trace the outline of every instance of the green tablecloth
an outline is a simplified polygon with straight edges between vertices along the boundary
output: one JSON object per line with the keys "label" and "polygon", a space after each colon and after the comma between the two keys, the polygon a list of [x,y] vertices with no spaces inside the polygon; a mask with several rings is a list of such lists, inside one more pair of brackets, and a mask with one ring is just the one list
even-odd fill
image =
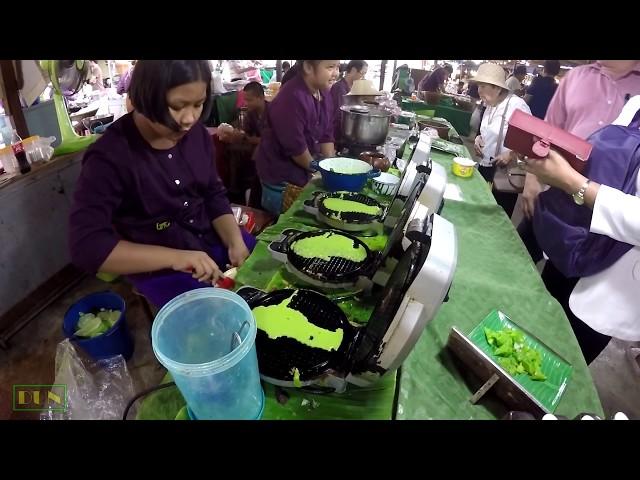
{"label": "green tablecloth", "polygon": [[[285,389],[290,398],[284,403],[277,402],[276,389],[272,385],[264,384],[266,402],[263,419],[393,419],[397,376],[395,372],[386,376],[374,386],[369,388],[361,388],[350,386],[346,393],[341,394],[321,395],[310,394],[294,389]],[[276,289],[289,287],[294,280],[281,263],[272,259],[267,249],[268,242],[276,240],[286,228],[295,228],[299,230],[312,230],[321,227],[314,217],[304,212],[302,206],[304,201],[312,196],[314,191],[322,189],[321,182],[312,181],[286,213],[281,216],[276,224],[268,228],[259,235],[257,245],[248,260],[238,271],[236,281],[238,285],[248,285],[271,291]],[[137,419],[174,419],[185,402],[177,388],[171,387],[150,395],[141,403]],[[353,298],[337,303],[351,321],[362,324],[367,322],[375,304],[374,300],[359,302]],[[386,244],[387,235],[361,239],[373,250],[382,250]],[[376,196],[372,191],[365,189],[366,193],[384,203],[389,198]],[[170,381],[170,376],[166,376],[162,383]]]}
{"label": "green tablecloth", "polygon": [[[486,184],[476,170],[472,178],[464,179],[449,174],[448,196],[452,193],[458,200],[447,199],[441,215],[455,225],[458,238],[458,265],[448,300],[425,330],[414,350],[403,365],[399,376],[389,375],[374,389],[351,388],[346,395],[310,395],[289,390],[290,398],[284,406],[277,402],[273,387],[265,386],[266,398],[265,419],[349,418],[392,419],[397,380],[399,388],[396,417],[400,419],[489,419],[501,417],[507,410],[489,394],[476,405],[470,404],[469,399],[481,383],[457,363],[445,346],[450,329],[454,325],[468,333],[494,308],[499,308],[574,365],[573,376],[556,411],[571,418],[584,410],[602,415],[603,411],[589,371],[562,308],[547,292],[535,268],[509,219],[495,202]],[[261,288],[273,288],[286,285],[286,277],[280,264],[271,259],[266,250],[267,242],[274,240],[286,228],[311,229],[318,226],[313,218],[300,211],[302,202],[319,188],[311,184],[287,213],[281,216],[278,223],[261,233],[256,249],[238,273],[237,281]],[[151,395],[142,403],[138,415],[140,419],[174,418],[184,401],[175,387]],[[372,306],[348,304],[340,304],[352,320],[365,323]],[[431,157],[450,172],[452,155],[434,150]]]}
{"label": "green tablecloth", "polygon": [[426,110],[435,110],[434,116],[444,118],[450,122],[459,135],[468,136],[470,132],[470,123],[472,112],[460,109],[452,106],[442,105],[431,105],[421,101],[402,100],[402,109],[407,111]]}
{"label": "green tablecloth", "polygon": [[528,330],[571,363],[574,367],[574,374],[555,412],[572,418],[580,412],[588,411],[602,415],[603,411],[588,368],[562,308],[547,292],[536,269],[510,220],[495,202],[487,185],[476,170],[470,179],[457,178],[451,172],[452,156],[432,149],[432,159],[447,168],[449,184],[460,187],[462,201],[446,200],[441,215],[455,225],[458,239],[458,263],[448,302],[443,305],[435,318],[427,327],[415,348],[402,366],[397,413],[398,419],[490,419],[502,416],[506,411],[503,405],[489,395],[473,406],[468,399],[482,384],[474,377],[466,373],[445,347],[451,326],[457,326],[467,334],[494,308],[502,309],[515,322]]}

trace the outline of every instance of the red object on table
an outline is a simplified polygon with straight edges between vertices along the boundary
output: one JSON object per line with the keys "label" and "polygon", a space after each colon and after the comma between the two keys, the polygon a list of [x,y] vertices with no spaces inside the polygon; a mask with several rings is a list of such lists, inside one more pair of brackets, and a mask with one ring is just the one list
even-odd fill
{"label": "red object on table", "polygon": [[255,221],[255,215],[254,213],[249,211],[245,212],[243,210],[243,218],[245,214],[248,218],[246,223],[244,226],[245,230],[249,233],[253,233],[256,224]]}
{"label": "red object on table", "polygon": [[554,126],[538,118],[519,110],[515,110],[508,122],[509,124],[504,143],[506,147],[522,155],[538,159],[547,157],[551,148],[559,152],[570,164],[577,171],[582,173],[592,149],[592,145],[583,139]]}
{"label": "red object on table", "polygon": [[235,280],[232,279],[227,277],[224,277],[216,283],[216,287],[225,289],[230,290],[234,288],[235,286]]}
{"label": "red object on table", "polygon": [[253,235],[258,235],[266,228],[274,223],[275,217],[266,211],[243,205],[239,205],[232,203],[231,207],[238,207],[242,210],[242,214],[246,214],[249,218],[247,225],[248,226],[247,231]]}

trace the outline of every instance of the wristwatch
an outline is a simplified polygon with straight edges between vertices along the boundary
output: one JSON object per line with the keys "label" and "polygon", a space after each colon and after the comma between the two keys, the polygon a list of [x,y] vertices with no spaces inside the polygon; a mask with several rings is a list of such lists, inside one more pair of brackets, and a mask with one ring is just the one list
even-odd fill
{"label": "wristwatch", "polygon": [[587,190],[590,183],[590,180],[586,180],[586,181],[576,193],[572,194],[573,199],[576,204],[579,205],[583,205],[584,203],[584,196]]}

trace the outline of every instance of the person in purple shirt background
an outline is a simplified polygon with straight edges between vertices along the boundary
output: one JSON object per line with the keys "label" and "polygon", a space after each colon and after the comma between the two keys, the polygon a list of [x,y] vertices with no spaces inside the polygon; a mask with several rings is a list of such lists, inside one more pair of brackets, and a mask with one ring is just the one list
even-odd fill
{"label": "person in purple shirt background", "polygon": [[291,67],[290,63],[288,61],[284,61],[281,66],[282,72],[283,75],[287,75],[286,74],[289,70]]}
{"label": "person in purple shirt background", "polygon": [[334,143],[339,144],[341,136],[341,113],[340,108],[344,103],[344,96],[350,91],[355,80],[364,79],[369,65],[363,60],[351,60],[348,64],[346,68],[345,76],[339,80],[332,86],[330,91],[333,105]]}
{"label": "person in purple shirt background", "polygon": [[245,102],[247,109],[247,113],[244,126],[243,125],[247,141],[254,146],[259,144],[261,133],[264,123],[265,114],[267,107],[267,103],[265,99],[264,88],[259,82],[249,82],[243,89]]}
{"label": "person in purple shirt background", "polygon": [[133,72],[136,63],[136,59],[131,62],[132,65],[122,76],[119,81],[117,87],[116,92],[120,95],[124,95],[122,94],[128,93],[130,85]]}
{"label": "person in purple shirt background", "polygon": [[127,276],[133,284],[150,302],[160,307],[182,292],[215,284],[222,276],[221,268],[242,265],[255,245],[255,239],[238,227],[216,170],[212,141],[200,119],[205,118],[211,101],[210,83],[211,72],[207,61],[185,60],[140,60],[130,86],[130,96],[135,110],[118,119],[85,153],[70,215],[69,243],[73,263],[88,272],[105,272]]}
{"label": "person in purple shirt background", "polygon": [[[229,160],[229,172],[228,195],[232,201],[243,204],[248,202],[249,206],[260,208],[262,189],[257,174],[253,157],[260,140],[265,120],[265,114],[267,107],[263,86],[257,82],[250,82],[243,88],[245,104],[247,111],[242,125],[231,133],[224,136],[222,141],[229,144],[224,151]],[[247,190],[250,190],[250,195],[247,200]]]}
{"label": "person in purple shirt background", "polygon": [[446,64],[442,67],[436,68],[432,73],[428,73],[420,80],[417,91],[440,92],[444,92],[446,82],[453,73],[452,65]]}
{"label": "person in purple shirt background", "polygon": [[334,156],[333,115],[331,99],[329,90],[337,77],[339,60],[299,60],[288,73],[295,69],[295,74],[281,89],[267,110],[265,123],[260,143],[255,155],[256,167],[262,186],[262,208],[278,216],[281,211],[283,193],[288,183],[302,187],[309,181],[311,174],[310,166],[314,158]]}

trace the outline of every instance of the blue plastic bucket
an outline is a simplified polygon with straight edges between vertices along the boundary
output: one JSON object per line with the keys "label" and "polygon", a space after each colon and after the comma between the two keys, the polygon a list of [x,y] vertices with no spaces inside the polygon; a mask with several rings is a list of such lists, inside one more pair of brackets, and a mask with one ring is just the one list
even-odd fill
{"label": "blue plastic bucket", "polygon": [[311,166],[321,172],[324,186],[328,191],[341,191],[360,192],[364,187],[368,179],[379,176],[381,172],[379,169],[375,169],[369,164],[361,160],[344,157],[336,157],[312,162]]}
{"label": "blue plastic bucket", "polygon": [[[91,294],[81,299],[70,307],[66,312],[63,323],[63,329],[64,335],[81,348],[94,359],[98,360],[121,355],[127,360],[131,357],[134,349],[134,344],[126,323],[126,307],[124,299],[119,295],[110,291]],[[112,328],[103,334],[92,338],[80,338],[74,336],[81,313],[93,313],[101,308],[121,311],[121,315]]]}
{"label": "blue plastic bucket", "polygon": [[190,415],[200,420],[217,419],[260,419],[264,406],[264,395],[260,382],[255,343],[257,331],[256,321],[246,301],[235,293],[220,288],[202,288],[183,293],[169,302],[158,312],[152,328],[152,345],[154,353],[160,362],[168,369],[187,403]]}

